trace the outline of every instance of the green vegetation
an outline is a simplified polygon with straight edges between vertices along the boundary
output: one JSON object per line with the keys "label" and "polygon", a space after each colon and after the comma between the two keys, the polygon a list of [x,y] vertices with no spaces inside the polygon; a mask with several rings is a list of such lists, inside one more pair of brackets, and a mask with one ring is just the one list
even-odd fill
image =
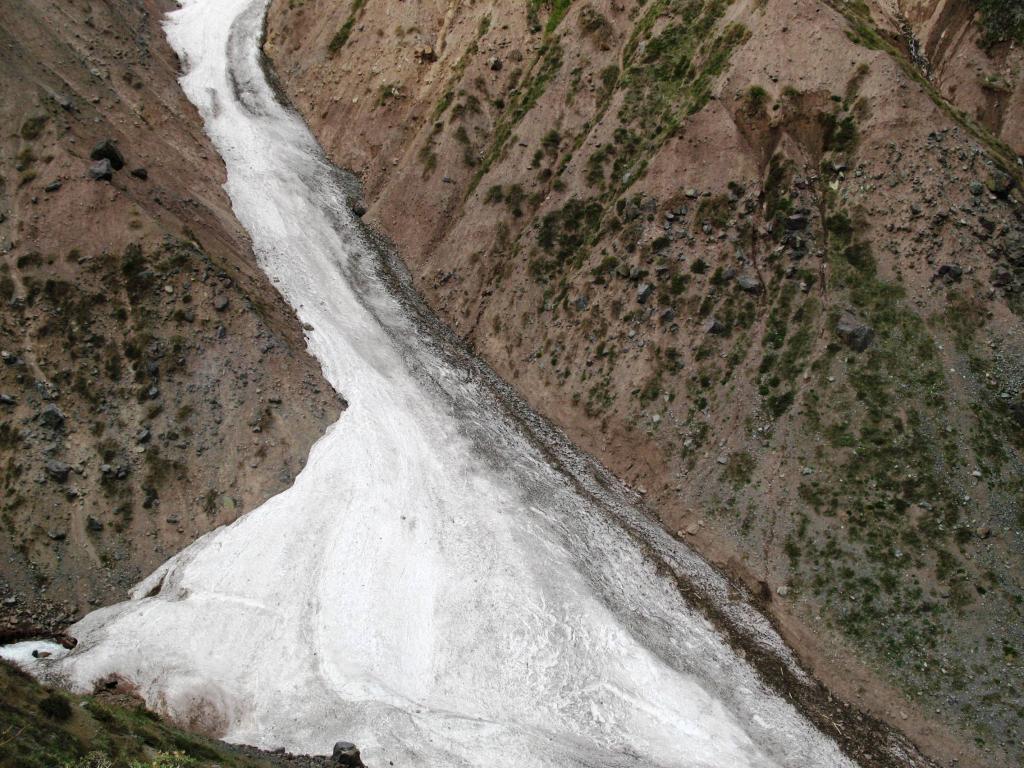
{"label": "green vegetation", "polygon": [[359,14],[365,5],[366,0],[353,0],[352,6],[349,15],[343,25],[333,37],[328,46],[329,53],[333,55],[346,45]]}
{"label": "green vegetation", "polygon": [[41,135],[44,128],[48,121],[48,117],[44,115],[31,117],[25,120],[20,129],[20,136],[24,139],[29,141],[37,139]]}
{"label": "green vegetation", "polygon": [[550,258],[537,258],[530,263],[531,272],[537,279],[546,279],[569,264],[577,268],[582,264],[585,253],[585,247],[595,238],[601,220],[603,208],[596,200],[580,200],[574,197],[560,209],[546,214],[543,218],[537,236],[537,243]]}
{"label": "green vegetation", "polygon": [[176,768],[218,766],[225,768],[271,768],[271,761],[246,756],[225,744],[183,731],[165,723],[156,715],[123,696],[73,696],[47,689],[5,662],[0,662],[0,687],[5,693],[0,699],[0,765],[21,768]]}
{"label": "green vegetation", "polygon": [[569,10],[571,0],[529,0],[528,9],[528,18],[531,28],[535,31],[540,31],[540,12],[544,9],[548,14],[547,21],[543,28],[545,35],[550,35],[558,26]]}
{"label": "green vegetation", "polygon": [[977,7],[981,14],[981,22],[984,32],[984,44],[990,47],[1001,43],[1013,41],[1024,44],[1024,5],[1018,0],[972,0],[973,4]]}

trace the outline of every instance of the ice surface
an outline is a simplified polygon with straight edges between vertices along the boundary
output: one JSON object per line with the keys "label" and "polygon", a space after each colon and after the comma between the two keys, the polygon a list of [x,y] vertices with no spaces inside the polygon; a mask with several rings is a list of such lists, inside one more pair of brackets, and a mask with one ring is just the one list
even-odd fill
{"label": "ice surface", "polygon": [[[345,206],[345,177],[329,166],[302,120],[279,105],[260,68],[258,41],[266,0],[188,0],[167,20],[166,31],[186,70],[182,83],[228,167],[227,190],[262,266],[311,330],[308,345],[350,407],[313,449],[294,486],[235,522],[200,539],[136,587],[131,601],[96,611],[71,628],[80,645],[64,658],[35,661],[34,671],[87,691],[97,679],[115,672],[135,683],[151,707],[180,718],[198,717],[239,743],[323,753],[339,738],[356,742],[370,766],[611,766],[848,766],[836,746],[761,682],[697,611],[686,604],[665,568],[684,574],[724,600],[725,582],[628,504],[628,495],[533,415],[421,309],[391,259],[370,241]],[[760,616],[741,604],[732,609],[761,643],[789,664],[790,656]]]}

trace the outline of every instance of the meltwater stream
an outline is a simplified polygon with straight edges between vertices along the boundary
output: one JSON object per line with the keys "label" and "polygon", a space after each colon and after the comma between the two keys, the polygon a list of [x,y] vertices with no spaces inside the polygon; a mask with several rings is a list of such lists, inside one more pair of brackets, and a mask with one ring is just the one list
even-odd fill
{"label": "meltwater stream", "polygon": [[[365,235],[345,204],[347,177],[330,166],[300,117],[279,104],[261,69],[259,45],[267,0],[186,0],[165,25],[186,72],[181,81],[227,166],[227,190],[262,267],[307,324],[309,347],[351,406],[313,449],[294,486],[232,524],[202,537],[135,588],[132,600],[90,614],[70,630],[80,644],[66,656],[38,661],[35,672],[84,690],[112,672],[133,681],[150,706],[175,717],[216,726],[229,740],[291,751],[326,752],[338,738],[356,742],[370,766],[588,767],[607,766],[849,766],[837,747],[760,680],[699,612],[685,603],[669,573],[681,574],[725,603],[726,585],[714,572],[630,505],[628,493],[524,406],[422,309],[389,255]],[[730,609],[762,647],[792,665],[786,649],[759,615],[741,603]]]}

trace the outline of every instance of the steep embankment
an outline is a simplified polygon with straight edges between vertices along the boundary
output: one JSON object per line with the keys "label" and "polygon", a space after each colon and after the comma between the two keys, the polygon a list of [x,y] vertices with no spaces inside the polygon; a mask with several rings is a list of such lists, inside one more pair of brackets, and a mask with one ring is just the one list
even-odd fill
{"label": "steep embankment", "polygon": [[[63,3],[29,0],[0,7],[0,119],[5,128],[0,140],[0,351],[0,512],[4,531],[0,541],[0,637],[57,631],[94,607],[125,598],[128,587],[186,544],[289,485],[313,442],[341,408],[305,347],[297,320],[254,263],[249,244],[222,190],[224,169],[177,84],[178,64],[158,26],[164,8],[159,2]],[[126,164],[107,181],[89,178],[91,150],[104,139],[113,139]]]}
{"label": "steep embankment", "polygon": [[913,47],[923,71],[946,98],[1005,142],[1019,155],[1024,154],[1024,97],[1024,52],[1020,46],[1024,35],[1024,7],[1016,0],[886,0],[897,28],[909,35],[908,44]]}
{"label": "steep embankment", "polygon": [[541,412],[644,493],[664,524],[760,593],[785,633],[825,682],[845,697],[894,722],[934,755],[976,765],[1011,764],[1021,755],[1021,567],[1024,338],[1021,325],[1024,233],[1013,151],[947,101],[904,53],[910,45],[894,11],[851,2],[658,0],[648,2],[412,4],[312,0],[272,4],[266,47],[286,90],[335,160],[364,176],[369,219],[396,241],[421,291],[446,320]]}

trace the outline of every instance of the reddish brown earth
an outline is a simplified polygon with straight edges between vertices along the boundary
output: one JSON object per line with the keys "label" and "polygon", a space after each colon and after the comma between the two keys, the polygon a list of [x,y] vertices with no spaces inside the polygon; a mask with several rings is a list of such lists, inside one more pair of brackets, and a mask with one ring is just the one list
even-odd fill
{"label": "reddish brown earth", "polygon": [[[0,325],[0,630],[4,638],[56,632],[94,607],[125,599],[128,587],[198,536],[233,519],[290,484],[316,438],[339,414],[341,404],[306,351],[298,321],[257,267],[247,237],[233,217],[223,189],[224,169],[176,82],[180,65],[164,40],[158,21],[170,5],[159,2],[56,2],[28,0],[0,7]],[[90,151],[104,139],[114,139],[127,164],[107,182],[89,179]],[[139,167],[148,171],[145,181],[129,173]]]}
{"label": "reddish brown earth", "polygon": [[[982,50],[976,22],[939,2],[880,4],[778,0],[451,4],[276,0],[271,7],[266,48],[285,90],[334,160],[364,178],[368,220],[394,240],[428,303],[534,406],[641,493],[665,525],[755,592],[809,667],[839,696],[895,725],[942,765],[1017,765],[1024,757],[1022,528],[1024,211],[1019,190],[1016,46]],[[977,68],[1009,78],[995,109]]]}

